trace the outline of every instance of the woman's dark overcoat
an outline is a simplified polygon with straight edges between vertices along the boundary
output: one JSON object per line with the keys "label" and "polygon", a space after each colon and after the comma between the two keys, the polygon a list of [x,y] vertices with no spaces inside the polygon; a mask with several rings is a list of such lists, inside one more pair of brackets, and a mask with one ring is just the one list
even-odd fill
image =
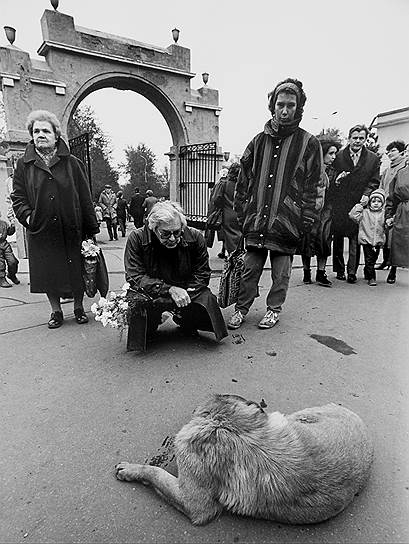
{"label": "woman's dark overcoat", "polygon": [[386,202],[385,215],[385,219],[394,218],[393,227],[391,230],[391,245],[390,264],[396,266],[409,267],[409,164],[406,167],[399,170],[389,185],[389,191]]}
{"label": "woman's dark overcoat", "polygon": [[[29,143],[23,157],[18,160],[13,182],[13,191],[11,195],[14,211],[18,220],[27,230],[27,241],[30,276],[30,290],[34,293],[54,293],[62,296],[83,290],[81,259],[81,243],[84,238],[98,233],[99,229],[92,200],[88,181],[84,166],[77,158],[71,155],[67,146],[63,140],[59,139],[57,145],[57,151],[48,168],[36,152],[33,142]],[[28,226],[27,219],[30,215],[30,221]]]}

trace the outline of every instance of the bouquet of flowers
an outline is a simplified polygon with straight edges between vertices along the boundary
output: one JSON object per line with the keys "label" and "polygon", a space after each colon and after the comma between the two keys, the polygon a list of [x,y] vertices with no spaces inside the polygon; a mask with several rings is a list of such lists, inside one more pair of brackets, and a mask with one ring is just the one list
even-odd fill
{"label": "bouquet of flowers", "polygon": [[96,283],[97,274],[98,258],[100,253],[100,249],[93,240],[87,239],[82,242],[81,252],[83,264],[83,279],[87,296],[94,297],[97,291],[97,281]]}
{"label": "bouquet of flowers", "polygon": [[91,306],[91,310],[95,316],[95,320],[101,322],[104,327],[108,325],[119,330],[120,335],[121,337],[128,324],[128,301],[126,300],[129,284],[125,283],[122,288],[121,292],[118,293],[111,291],[106,298],[101,297],[97,303],[95,303]]}
{"label": "bouquet of flowers", "polygon": [[86,258],[93,257],[97,257],[100,252],[100,249],[92,239],[87,239],[82,242],[81,252],[85,259]]}

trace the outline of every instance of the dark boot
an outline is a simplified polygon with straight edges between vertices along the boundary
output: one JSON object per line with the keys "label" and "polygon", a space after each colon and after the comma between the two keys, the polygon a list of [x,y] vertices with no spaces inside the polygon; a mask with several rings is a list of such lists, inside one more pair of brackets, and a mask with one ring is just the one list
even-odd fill
{"label": "dark boot", "polygon": [[303,282],[303,283],[308,284],[312,284],[311,274],[311,270],[309,269],[304,269]]}
{"label": "dark boot", "polygon": [[396,266],[391,266],[391,268],[390,270],[386,281],[390,284],[394,284],[396,281]]}
{"label": "dark boot", "polygon": [[321,285],[326,287],[330,287],[332,286],[332,282],[329,280],[328,279],[326,274],[324,270],[317,270],[316,277],[316,282]]}

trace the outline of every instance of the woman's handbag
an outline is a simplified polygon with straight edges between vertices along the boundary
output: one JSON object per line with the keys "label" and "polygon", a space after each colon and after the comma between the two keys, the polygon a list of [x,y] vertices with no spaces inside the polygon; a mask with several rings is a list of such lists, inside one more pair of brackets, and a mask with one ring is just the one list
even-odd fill
{"label": "woman's handbag", "polygon": [[102,251],[93,240],[87,240],[82,243],[81,257],[82,255],[82,273],[84,285],[84,290],[88,297],[94,297],[99,290],[101,297],[106,297],[109,287],[109,280],[108,271]]}
{"label": "woman's handbag", "polygon": [[218,298],[218,303],[221,308],[225,308],[237,302],[240,285],[241,276],[244,269],[244,258],[246,251],[244,247],[244,238],[242,235],[237,247],[229,256],[226,261],[220,280]]}

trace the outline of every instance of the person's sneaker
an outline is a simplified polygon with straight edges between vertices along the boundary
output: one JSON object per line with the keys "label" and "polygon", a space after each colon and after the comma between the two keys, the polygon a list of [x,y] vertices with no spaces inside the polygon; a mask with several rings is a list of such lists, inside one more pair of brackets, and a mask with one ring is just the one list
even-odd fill
{"label": "person's sneaker", "polygon": [[303,283],[306,284],[312,284],[311,274],[311,270],[307,269],[304,269],[303,276]]}
{"label": "person's sneaker", "polygon": [[227,325],[228,329],[238,329],[242,324],[245,318],[243,314],[242,314],[240,310],[236,310],[232,315]]}
{"label": "person's sneaker", "polygon": [[12,275],[8,274],[7,277],[16,285],[20,284],[20,280],[18,279],[16,275]]}
{"label": "person's sneaker", "polygon": [[338,272],[336,275],[336,279],[345,281],[346,279],[346,277],[344,273],[342,272]]}
{"label": "person's sneaker", "polygon": [[279,320],[279,314],[276,312],[272,310],[268,310],[264,316],[261,320],[258,325],[259,328],[264,329],[273,328]]}
{"label": "person's sneaker", "polygon": [[0,287],[5,288],[10,288],[13,286],[7,282],[5,278],[1,278],[3,279],[0,279]]}
{"label": "person's sneaker", "polygon": [[372,278],[368,280],[368,285],[371,286],[376,286],[377,284],[376,280],[373,278]]}
{"label": "person's sneaker", "polygon": [[357,278],[355,274],[348,274],[347,281],[348,283],[352,284],[357,282]]}
{"label": "person's sneaker", "polygon": [[328,278],[325,272],[326,271],[318,270],[317,269],[316,277],[316,281],[319,285],[327,287],[331,287],[332,285],[332,283]]}

